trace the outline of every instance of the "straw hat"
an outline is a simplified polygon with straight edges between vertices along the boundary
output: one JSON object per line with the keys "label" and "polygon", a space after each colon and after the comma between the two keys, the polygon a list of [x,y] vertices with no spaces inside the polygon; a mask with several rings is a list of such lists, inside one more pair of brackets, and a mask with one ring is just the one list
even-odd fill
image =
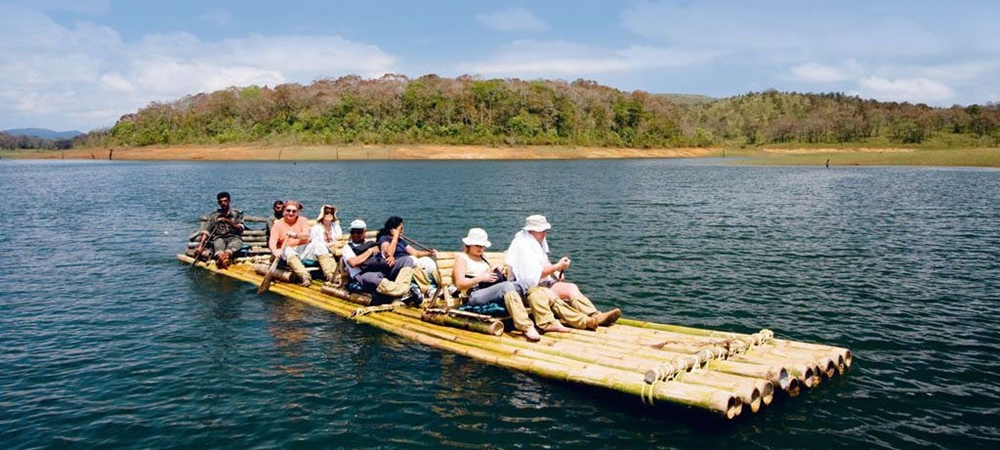
{"label": "straw hat", "polygon": [[333,211],[333,222],[337,222],[340,220],[337,216],[338,208],[334,205],[325,204],[319,209],[319,214],[315,220],[320,223],[325,215],[325,210],[330,207]]}
{"label": "straw hat", "polygon": [[488,249],[491,245],[487,233],[483,228],[470,228],[466,237],[461,240],[465,245],[472,246],[482,246]]}
{"label": "straw hat", "polygon": [[551,228],[551,225],[547,221],[545,217],[541,215],[532,215],[527,217],[525,223],[524,230],[538,232],[545,231]]}

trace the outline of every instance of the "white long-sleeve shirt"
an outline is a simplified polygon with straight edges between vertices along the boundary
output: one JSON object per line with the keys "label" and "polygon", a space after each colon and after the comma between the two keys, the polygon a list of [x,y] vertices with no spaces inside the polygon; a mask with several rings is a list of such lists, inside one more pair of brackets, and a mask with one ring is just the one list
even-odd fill
{"label": "white long-sleeve shirt", "polygon": [[506,253],[506,262],[511,268],[516,280],[525,283],[527,287],[532,287],[538,284],[544,267],[549,263],[548,254],[549,249],[545,238],[540,244],[527,230],[521,230],[514,237]]}

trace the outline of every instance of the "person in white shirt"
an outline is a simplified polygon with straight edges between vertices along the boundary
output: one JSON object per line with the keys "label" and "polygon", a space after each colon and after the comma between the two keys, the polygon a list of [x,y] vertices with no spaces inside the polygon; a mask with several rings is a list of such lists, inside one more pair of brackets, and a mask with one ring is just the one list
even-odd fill
{"label": "person in white shirt", "polygon": [[611,326],[622,316],[618,307],[602,314],[580,290],[576,284],[565,281],[559,275],[571,266],[570,257],[564,257],[554,264],[548,258],[549,249],[546,237],[551,226],[543,215],[527,216],[523,229],[515,235],[506,253],[507,264],[511,267],[516,280],[525,284],[528,288],[529,303],[533,303],[532,296],[547,298],[555,316],[534,317],[538,326],[547,331],[559,331],[559,320],[573,328],[594,330],[599,326]]}
{"label": "person in white shirt", "polygon": [[337,207],[332,205],[326,204],[321,208],[315,223],[310,230],[311,242],[326,246],[329,251],[336,256],[339,256],[340,249],[336,242],[343,234],[340,223],[337,217]]}

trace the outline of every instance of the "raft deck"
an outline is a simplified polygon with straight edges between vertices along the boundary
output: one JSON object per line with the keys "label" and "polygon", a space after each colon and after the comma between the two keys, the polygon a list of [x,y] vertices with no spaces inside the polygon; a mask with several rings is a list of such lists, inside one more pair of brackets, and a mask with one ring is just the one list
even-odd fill
{"label": "raft deck", "polygon": [[[692,408],[726,419],[759,412],[778,398],[796,397],[803,389],[815,388],[828,380],[842,375],[852,364],[852,352],[846,348],[778,339],[769,329],[751,334],[739,334],[648,322],[624,318],[611,327],[545,334],[540,342],[532,343],[516,332],[501,332],[495,327],[474,327],[477,331],[425,321],[429,314],[420,308],[397,305],[365,306],[365,297],[331,288],[316,280],[309,288],[277,280],[269,286],[270,291],[441,350],[445,350],[487,363],[558,381],[590,386],[631,395],[647,406]],[[267,263],[270,256],[251,245],[251,256],[237,258],[227,270],[218,269],[213,262],[197,262],[198,267],[258,286],[264,278],[253,266]],[[455,326],[477,321],[454,312]],[[184,253],[176,256],[183,263],[190,264],[194,259]],[[450,272],[442,278],[450,279]]]}

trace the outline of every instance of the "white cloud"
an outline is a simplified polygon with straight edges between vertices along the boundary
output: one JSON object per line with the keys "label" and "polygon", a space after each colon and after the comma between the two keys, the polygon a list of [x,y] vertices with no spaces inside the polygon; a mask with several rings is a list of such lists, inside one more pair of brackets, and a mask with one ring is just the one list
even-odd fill
{"label": "white cloud", "polygon": [[849,78],[849,74],[840,68],[821,64],[811,63],[806,63],[795,66],[791,69],[791,73],[794,79],[807,82],[827,83],[843,81]]}
{"label": "white cloud", "polygon": [[882,77],[874,76],[863,77],[858,82],[859,90],[857,94],[863,97],[868,97],[883,101],[909,102],[933,104],[943,104],[952,99],[955,95],[953,90],[947,85],[938,81],[925,78],[914,78],[890,80]]}
{"label": "white cloud", "polygon": [[831,65],[811,62],[799,64],[791,68],[789,76],[786,78],[796,81],[811,83],[836,83],[856,79],[865,72],[865,68],[858,62],[853,60],[848,60],[836,65]]}
{"label": "white cloud", "polygon": [[542,31],[548,28],[547,24],[532,13],[524,8],[516,8],[485,14],[476,15],[475,18],[478,22],[490,29],[501,31]]}
{"label": "white cloud", "polygon": [[147,35],[132,43],[124,42],[115,30],[88,22],[64,26],[37,11],[0,4],[0,24],[8,38],[0,40],[0,79],[4,80],[0,95],[0,128],[36,125],[87,131],[93,128],[112,125],[121,115],[132,112],[154,101],[170,101],[192,94],[245,85],[274,85],[287,82],[308,83],[316,79],[354,73],[371,78],[392,71],[396,59],[376,46],[352,41],[336,36],[247,36],[217,41],[203,41],[188,33]]}
{"label": "white cloud", "polygon": [[537,41],[519,41],[510,45],[488,60],[460,65],[459,72],[501,76],[505,75],[562,76],[575,77],[579,76],[657,68],[685,67],[706,63],[718,55],[706,52],[688,52],[670,48],[660,48],[644,46],[633,46],[622,49],[604,49],[562,41],[541,42]]}
{"label": "white cloud", "polygon": [[107,73],[101,76],[100,79],[101,86],[108,91],[119,92],[125,94],[132,94],[136,92],[135,86],[118,73],[116,71],[111,73]]}

